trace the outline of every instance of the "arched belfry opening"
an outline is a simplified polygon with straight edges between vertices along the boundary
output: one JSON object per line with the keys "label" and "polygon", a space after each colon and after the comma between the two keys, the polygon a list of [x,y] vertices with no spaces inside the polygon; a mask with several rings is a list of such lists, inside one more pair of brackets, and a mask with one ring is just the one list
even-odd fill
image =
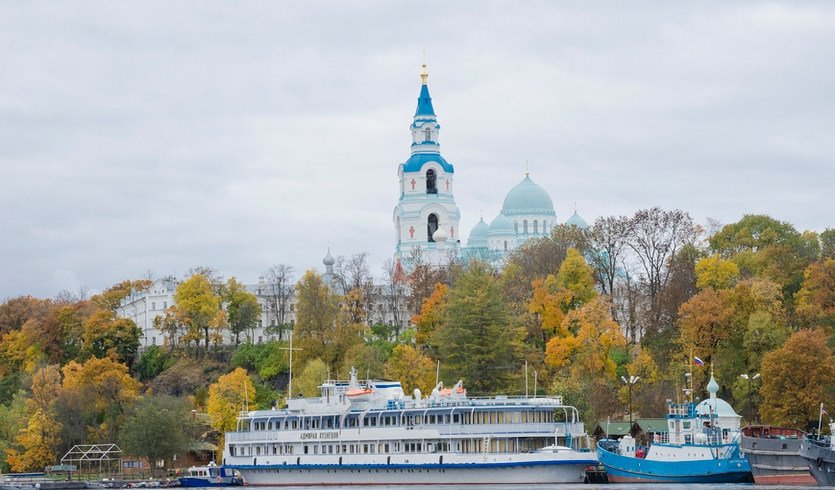
{"label": "arched belfry opening", "polygon": [[429,169],[426,173],[426,190],[427,194],[437,194],[436,174],[434,169]]}
{"label": "arched belfry opening", "polygon": [[438,227],[438,216],[433,213],[428,216],[427,222],[428,242],[434,242],[433,234],[437,231]]}

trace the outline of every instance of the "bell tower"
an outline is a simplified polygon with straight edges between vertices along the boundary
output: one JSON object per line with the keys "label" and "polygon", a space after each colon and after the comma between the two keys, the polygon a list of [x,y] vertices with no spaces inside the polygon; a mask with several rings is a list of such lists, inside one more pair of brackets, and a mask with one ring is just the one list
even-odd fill
{"label": "bell tower", "polygon": [[399,165],[398,172],[400,196],[393,213],[396,237],[395,260],[408,270],[410,266],[409,260],[419,247],[424,261],[439,265],[446,263],[451,255],[459,252],[459,232],[460,212],[454,201],[453,190],[454,167],[441,156],[438,137],[440,129],[429,92],[426,64],[422,64],[421,87],[416,111],[410,129],[412,134],[411,155],[407,161]]}

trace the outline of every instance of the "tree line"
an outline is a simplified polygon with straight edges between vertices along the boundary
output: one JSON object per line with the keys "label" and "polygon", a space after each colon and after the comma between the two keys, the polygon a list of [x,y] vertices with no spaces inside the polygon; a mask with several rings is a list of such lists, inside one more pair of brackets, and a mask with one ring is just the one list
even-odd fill
{"label": "tree line", "polygon": [[[494,260],[451,260],[443,268],[427,263],[417,251],[405,269],[389,260],[383,267],[384,282],[373,282],[365,252],[337,258],[333,288],[313,269],[295,279],[291,266],[273,266],[257,285],[277,324],[268,328],[277,340],[254,343],[254,328],[262,313],[256,297],[234,278],[224,281],[210,268],[196,268],[176,287],[175,304],[155,321],[167,343],[139,351],[141,333],[133,322],[116,315],[120,304],[133,290],[150,287],[149,280],[123,281],[91,299],[15,297],[0,304],[0,466],[4,471],[40,469],[55,462],[73,444],[115,442],[150,461],[169,458],[196,437],[222,444],[221,433],[234,429],[234,416],[245,402],[251,408],[267,408],[285,402],[290,371],[287,332],[294,332],[293,395],[314,396],[324,378],[345,378],[352,365],[363,375],[401,380],[406,390],[431,391],[437,374],[449,385],[461,378],[471,395],[524,394],[526,377],[537,380],[538,393],[559,394],[581,410],[584,419],[627,417],[627,389],[620,377],[640,376],[632,388],[633,406],[643,416],[661,416],[665,400],[679,397],[692,352],[712,367],[724,397],[748,420],[802,427],[817,416],[819,404],[835,402],[835,231],[799,232],[791,224],[760,215],[747,215],[734,224],[698,226],[686,212],[651,208],[627,217],[601,217],[588,229],[558,225],[549,236],[525,242],[498,265]],[[166,430],[142,431],[151,416],[164,412]],[[693,371],[698,393],[703,395],[710,367]],[[380,301],[395,319],[391,324],[378,322]],[[194,423],[192,410],[208,413],[209,427]],[[223,336],[234,337],[234,348],[221,349]],[[289,305],[294,307],[295,324],[290,328]]]}

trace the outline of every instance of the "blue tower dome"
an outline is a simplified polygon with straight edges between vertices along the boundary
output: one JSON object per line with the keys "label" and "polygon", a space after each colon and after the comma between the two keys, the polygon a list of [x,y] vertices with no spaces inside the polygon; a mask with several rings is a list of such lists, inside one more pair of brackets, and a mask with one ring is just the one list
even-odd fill
{"label": "blue tower dome", "polygon": [[502,236],[507,235],[516,236],[516,231],[513,221],[502,212],[489,224],[488,236]]}
{"label": "blue tower dome", "polygon": [[589,226],[585,220],[577,214],[576,209],[573,214],[565,223],[565,225],[570,226],[575,226],[580,229],[587,229]]}
{"label": "blue tower dome", "polygon": [[467,247],[474,248],[484,248],[488,247],[488,242],[487,240],[490,227],[489,227],[482,217],[479,222],[472,228],[468,238]]}
{"label": "blue tower dome", "polygon": [[509,191],[505,198],[502,209],[502,214],[507,216],[520,215],[530,215],[534,214],[555,216],[556,215],[551,197],[544,189],[532,181],[527,174],[523,180]]}

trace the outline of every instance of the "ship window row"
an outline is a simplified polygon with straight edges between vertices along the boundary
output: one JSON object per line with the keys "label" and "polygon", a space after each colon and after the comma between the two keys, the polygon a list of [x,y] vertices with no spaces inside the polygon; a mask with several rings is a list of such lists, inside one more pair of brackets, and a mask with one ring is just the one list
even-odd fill
{"label": "ship window row", "polygon": [[291,455],[295,453],[307,455],[341,455],[374,454],[431,453],[454,451],[468,453],[478,452],[501,453],[514,453],[535,451],[552,442],[549,438],[488,438],[465,439],[453,442],[443,441],[410,440],[387,442],[374,442],[333,444],[321,443],[305,443],[294,449],[294,444],[240,445],[230,444],[229,449],[231,456]]}
{"label": "ship window row", "polygon": [[349,414],[341,424],[339,417],[307,417],[297,418],[293,417],[264,420],[256,420],[252,422],[251,429],[255,431],[331,429],[365,427],[386,427],[401,426],[462,424],[467,425],[533,423],[554,423],[554,415],[552,411],[535,410],[537,411],[460,411],[451,413],[435,414],[418,413],[414,414],[394,413],[388,414],[384,412],[362,416],[358,414]]}

